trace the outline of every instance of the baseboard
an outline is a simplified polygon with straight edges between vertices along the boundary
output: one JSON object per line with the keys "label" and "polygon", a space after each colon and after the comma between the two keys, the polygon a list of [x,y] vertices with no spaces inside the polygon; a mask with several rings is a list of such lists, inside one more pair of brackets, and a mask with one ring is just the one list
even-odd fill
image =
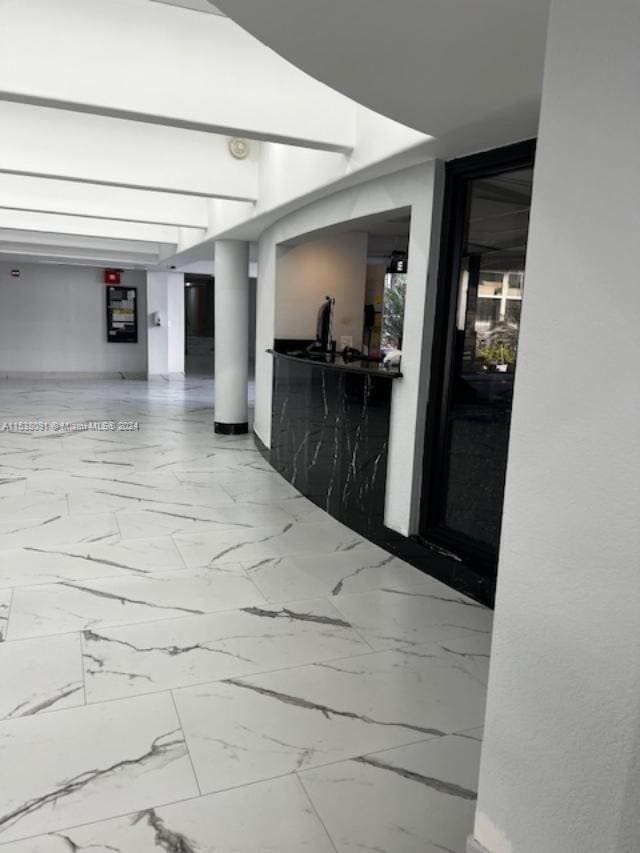
{"label": "baseboard", "polygon": [[469,836],[467,840],[466,847],[466,853],[490,853],[485,847],[480,844],[476,840],[473,836]]}
{"label": "baseboard", "polygon": [[45,379],[62,380],[143,380],[148,377],[145,372],[134,372],[122,371],[100,372],[66,371],[6,371],[0,370],[0,379],[9,380]]}
{"label": "baseboard", "polygon": [[216,434],[227,435],[241,435],[248,434],[249,430],[249,426],[248,422],[222,422],[214,421],[214,431]]}

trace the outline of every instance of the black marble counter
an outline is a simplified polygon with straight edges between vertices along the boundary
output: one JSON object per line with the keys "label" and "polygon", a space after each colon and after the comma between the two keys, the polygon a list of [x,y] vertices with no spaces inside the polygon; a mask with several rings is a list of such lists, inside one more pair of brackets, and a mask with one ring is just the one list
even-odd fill
{"label": "black marble counter", "polygon": [[384,506],[392,380],[400,376],[399,371],[389,371],[374,363],[312,360],[274,352],[273,405],[270,462],[285,478],[316,504],[353,529],[369,536],[383,529],[384,523]]}
{"label": "black marble counter", "polygon": [[415,537],[406,538],[384,526],[384,510],[389,429],[393,379],[401,376],[400,371],[389,371],[374,363],[313,360],[296,356],[286,351],[294,348],[304,350],[309,341],[276,341],[276,347],[285,351],[271,351],[274,356],[271,448],[267,449],[257,440],[261,452],[274,468],[313,502],[352,529],[433,577],[489,606],[493,604],[494,585],[491,580],[478,575],[460,559],[447,557],[440,549]]}

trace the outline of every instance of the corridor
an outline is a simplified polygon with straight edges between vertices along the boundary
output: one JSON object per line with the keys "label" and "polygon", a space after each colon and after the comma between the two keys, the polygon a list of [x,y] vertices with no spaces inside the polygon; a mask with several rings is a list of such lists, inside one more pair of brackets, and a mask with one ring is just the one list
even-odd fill
{"label": "corridor", "polygon": [[0,853],[107,853],[214,853],[383,851],[387,853],[462,853],[473,826],[490,642],[491,613],[361,538],[319,510],[268,467],[250,437],[213,435],[213,381],[189,378],[175,381],[1,381],[0,386],[0,819]]}

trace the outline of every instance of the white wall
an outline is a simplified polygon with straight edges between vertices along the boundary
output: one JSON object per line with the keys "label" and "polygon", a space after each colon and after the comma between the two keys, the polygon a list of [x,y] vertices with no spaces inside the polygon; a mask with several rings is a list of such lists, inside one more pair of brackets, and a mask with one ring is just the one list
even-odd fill
{"label": "white wall", "polygon": [[[183,273],[147,272],[147,310],[143,321],[147,328],[148,356],[148,375],[164,375],[184,373],[185,320],[184,315],[184,277]],[[161,326],[153,325],[153,316],[156,312],[160,315]]]}
{"label": "white wall", "polygon": [[334,297],[335,302],[333,334],[338,346],[342,336],[350,336],[354,347],[360,348],[362,343],[368,238],[366,233],[344,233],[310,240],[294,246],[284,246],[279,249],[276,270],[276,291],[275,338],[314,339],[316,331],[317,313],[326,296]]}
{"label": "white wall", "polygon": [[184,275],[177,273],[169,273],[168,280],[168,295],[167,306],[168,330],[168,374],[184,374],[185,348],[185,308]]}
{"label": "white wall", "polygon": [[[264,212],[338,179],[344,176],[348,170],[348,158],[346,154],[292,147],[278,143],[270,142],[261,144],[259,171],[259,195],[255,209],[248,209],[243,219]],[[227,226],[223,220],[220,227],[231,227],[231,222]]]}
{"label": "white wall", "polygon": [[[105,286],[103,282],[103,270],[89,267],[36,264],[14,264],[0,263],[0,375],[19,373],[47,373],[146,374],[145,279],[143,272],[125,271],[122,277],[123,285],[138,287],[138,343],[108,343],[106,329]],[[11,277],[11,269],[20,269],[20,278]]]}
{"label": "white wall", "polygon": [[265,353],[275,337],[276,260],[278,244],[321,228],[369,215],[409,207],[412,215],[409,249],[409,265],[402,367],[404,378],[395,380],[393,389],[385,519],[386,524],[404,534],[415,531],[418,519],[429,368],[432,345],[433,316],[435,307],[437,253],[430,248],[438,243],[439,215],[433,216],[433,210],[440,210],[442,189],[442,164],[430,162],[331,195],[285,217],[263,233],[259,242],[256,351],[256,395],[255,430],[265,444],[270,445],[271,426],[272,357]]}
{"label": "white wall", "polygon": [[636,853],[640,848],[640,481],[640,332],[640,289],[637,278],[640,193],[639,135],[640,6],[631,0],[553,0],[536,168],[507,481],[487,716],[475,830],[476,839],[491,853]]}

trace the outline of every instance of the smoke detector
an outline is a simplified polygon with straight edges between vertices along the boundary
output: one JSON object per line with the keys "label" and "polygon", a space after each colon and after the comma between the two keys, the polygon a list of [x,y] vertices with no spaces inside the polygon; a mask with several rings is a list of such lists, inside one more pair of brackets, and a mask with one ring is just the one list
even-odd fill
{"label": "smoke detector", "polygon": [[229,140],[229,150],[232,156],[237,159],[242,160],[246,158],[250,151],[249,143],[246,139],[240,138],[233,138]]}

